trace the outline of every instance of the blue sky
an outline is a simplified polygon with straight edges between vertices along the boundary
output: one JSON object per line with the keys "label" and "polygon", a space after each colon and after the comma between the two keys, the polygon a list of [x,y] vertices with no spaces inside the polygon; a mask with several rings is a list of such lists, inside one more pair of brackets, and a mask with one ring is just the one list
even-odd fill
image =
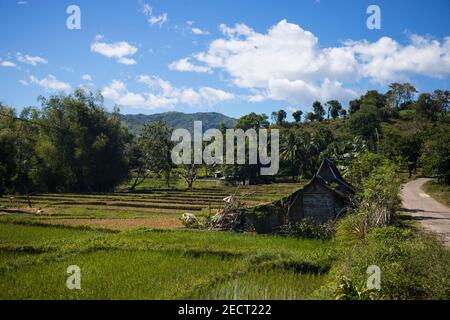
{"label": "blue sky", "polygon": [[[187,0],[183,1],[93,0],[88,1],[2,0],[0,4],[0,101],[17,108],[37,104],[37,95],[46,96],[60,92],[69,93],[80,85],[89,90],[102,92],[105,98],[105,106],[110,110],[114,104],[119,104],[123,113],[154,113],[172,110],[187,112],[214,111],[237,117],[250,112],[268,113],[279,108],[309,111],[313,100],[339,99],[344,105],[351,99],[372,88],[385,92],[389,83],[395,81],[410,81],[422,92],[437,89],[449,89],[450,63],[450,1],[371,1],[347,0],[261,1],[251,0],[235,1]],[[381,10],[381,30],[368,30],[366,8],[372,4],[378,5]],[[66,26],[68,5],[77,5],[81,11],[81,30],[69,30]]]}

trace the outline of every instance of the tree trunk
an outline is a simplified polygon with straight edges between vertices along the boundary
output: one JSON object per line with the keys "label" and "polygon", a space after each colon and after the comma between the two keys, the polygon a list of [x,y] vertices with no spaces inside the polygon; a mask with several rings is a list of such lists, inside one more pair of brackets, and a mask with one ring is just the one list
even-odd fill
{"label": "tree trunk", "polygon": [[29,208],[32,208],[31,200],[29,194],[28,190],[29,189],[25,188],[25,192],[27,199],[27,203],[28,201]]}
{"label": "tree trunk", "polygon": [[144,170],[143,169],[141,165],[141,167],[139,167],[136,179],[135,179],[133,184],[129,189],[130,191],[134,191],[137,185],[138,185],[144,181],[146,177],[145,174],[142,177],[140,181],[139,180],[140,177],[143,171],[144,173]]}

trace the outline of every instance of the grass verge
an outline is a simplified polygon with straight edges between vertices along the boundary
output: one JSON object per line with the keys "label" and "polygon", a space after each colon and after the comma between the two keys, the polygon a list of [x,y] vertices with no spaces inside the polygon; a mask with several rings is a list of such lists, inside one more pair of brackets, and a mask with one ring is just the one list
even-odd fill
{"label": "grass verge", "polygon": [[435,199],[448,207],[450,207],[450,185],[443,185],[436,182],[436,181],[431,180],[427,182],[422,186],[423,190]]}

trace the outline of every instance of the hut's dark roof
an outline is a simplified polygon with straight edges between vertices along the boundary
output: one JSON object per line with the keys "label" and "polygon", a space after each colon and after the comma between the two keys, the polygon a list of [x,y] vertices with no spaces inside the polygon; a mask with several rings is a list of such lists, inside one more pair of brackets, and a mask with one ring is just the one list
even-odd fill
{"label": "hut's dark roof", "polygon": [[332,161],[327,158],[325,158],[322,163],[317,172],[311,181],[312,183],[315,179],[320,183],[330,188],[337,193],[342,196],[348,196],[357,193],[355,189],[352,185],[345,181],[345,180],[340,173],[338,169]]}

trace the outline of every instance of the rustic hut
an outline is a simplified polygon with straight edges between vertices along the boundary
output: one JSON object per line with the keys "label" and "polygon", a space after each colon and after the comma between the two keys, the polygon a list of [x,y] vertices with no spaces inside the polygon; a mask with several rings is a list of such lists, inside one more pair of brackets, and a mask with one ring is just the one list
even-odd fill
{"label": "rustic hut", "polygon": [[356,192],[355,188],[346,182],[333,162],[328,159],[325,159],[315,175],[312,179],[301,191],[302,194],[301,217],[308,218],[318,222],[324,222],[336,217],[345,209],[349,202],[350,197]]}
{"label": "rustic hut", "polygon": [[322,223],[334,219],[342,213],[349,205],[351,196],[356,193],[355,188],[345,181],[338,169],[331,160],[325,159],[314,176],[306,186],[290,195],[273,203],[245,210],[246,223],[254,227],[257,232],[270,232],[274,231],[279,227],[288,223],[296,223],[305,218],[307,218],[318,223]]}

